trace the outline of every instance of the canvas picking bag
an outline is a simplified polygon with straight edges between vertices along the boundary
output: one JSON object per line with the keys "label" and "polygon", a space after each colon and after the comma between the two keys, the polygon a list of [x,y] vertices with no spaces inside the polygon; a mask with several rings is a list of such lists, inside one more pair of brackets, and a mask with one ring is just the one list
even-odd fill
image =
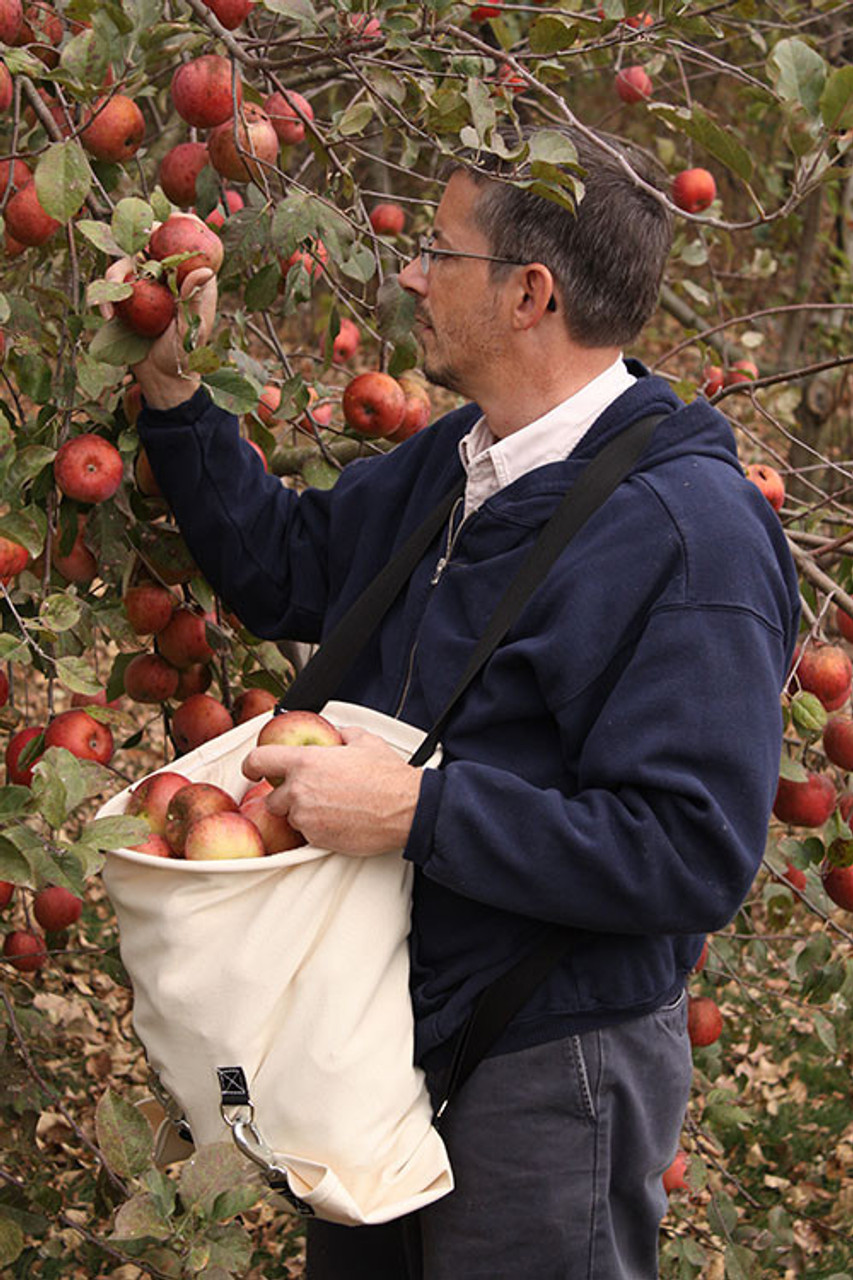
{"label": "canvas picking bag", "polygon": [[[190,862],[153,857],[126,849],[108,853],[102,879],[117,914],[122,959],[134,986],[133,1024],[160,1084],[183,1115],[196,1146],[232,1139],[261,1169],[268,1184],[300,1212],[349,1225],[382,1223],[420,1208],[453,1190],[452,1174],[443,1142],[431,1122],[432,1111],[422,1072],[413,1065],[413,1017],[410,998],[408,943],[412,868],[398,852],[363,859],[307,846],[259,859]],[[239,798],[249,786],[240,768],[266,718],[259,715],[168,765],[194,781],[213,782]],[[355,725],[378,733],[407,760],[425,738],[420,730],[365,708],[332,701],[322,711],[336,725]],[[130,787],[109,800],[97,816],[116,816],[124,811]]]}

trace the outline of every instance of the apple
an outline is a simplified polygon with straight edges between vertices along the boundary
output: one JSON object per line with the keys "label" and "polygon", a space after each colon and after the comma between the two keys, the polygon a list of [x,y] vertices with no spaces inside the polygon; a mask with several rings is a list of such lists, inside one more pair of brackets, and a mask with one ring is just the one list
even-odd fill
{"label": "apple", "polygon": [[139,843],[127,847],[134,851],[161,858],[171,858],[173,855],[170,847],[164,836],[152,832],[146,839]]}
{"label": "apple", "polygon": [[0,112],[6,112],[12,104],[14,96],[14,83],[10,72],[4,63],[0,61]]}
{"label": "apple", "polygon": [[14,968],[22,972],[35,972],[44,966],[48,958],[44,942],[38,935],[26,930],[17,930],[6,935],[3,947],[3,956],[10,961]]}
{"label": "apple", "polygon": [[152,833],[161,836],[165,834],[167,813],[172,797],[182,788],[190,785],[189,779],[179,773],[168,770],[162,770],[143,779],[129,794],[125,808],[125,814],[129,816],[137,816],[147,821]]}
{"label": "apple", "polygon": [[692,973],[700,973],[705,967],[709,952],[709,942],[707,937],[706,937],[699,955],[692,969]]}
{"label": "apple", "polygon": [[315,277],[320,275],[328,258],[328,252],[321,239],[309,240],[308,247],[295,250],[287,260],[280,260],[284,279],[294,266],[301,266],[310,276]]}
{"label": "apple", "polygon": [[[318,398],[312,387],[308,407],[309,412],[302,415],[298,425],[301,430],[313,436],[315,429],[314,422],[317,428],[324,428],[329,426],[332,420],[334,409],[332,402],[316,403]],[[311,415],[314,420],[312,424]]]}
{"label": "apple", "polygon": [[263,108],[272,123],[280,142],[284,145],[293,145],[303,141],[305,134],[305,120],[313,122],[314,116],[313,108],[304,96],[294,91],[290,90],[283,93],[277,91],[269,95],[264,101]]}
{"label": "apple", "polygon": [[239,27],[254,7],[254,0],[203,0],[208,8],[214,13],[220,24],[228,30],[233,30]]}
{"label": "apple", "polygon": [[45,731],[44,744],[45,749],[52,747],[64,747],[79,759],[92,760],[104,765],[108,764],[114,749],[113,737],[109,727],[97,721],[82,709],[72,709],[59,714],[49,722]]}
{"label": "apple", "polygon": [[144,582],[127,589],[123,597],[123,604],[131,626],[134,632],[139,635],[155,635],[162,631],[171,619],[176,605],[175,597],[169,589],[154,582]]}
{"label": "apple", "polygon": [[[853,643],[853,618],[838,605],[835,607],[834,618],[836,628],[847,641]],[[0,573],[2,573],[2,567],[0,567]]]}
{"label": "apple", "polygon": [[278,157],[280,146],[278,136],[269,117],[258,105],[246,103],[237,119],[229,119],[212,130],[208,138],[208,149],[212,166],[227,180],[245,182],[254,181],[259,187],[263,185],[265,167],[274,165]]}
{"label": "apple", "polygon": [[260,781],[250,786],[241,799],[240,804],[241,808],[252,800],[269,795],[274,789],[273,785],[266,779],[261,779]]}
{"label": "apple", "polygon": [[722,1014],[715,1001],[710,996],[688,996],[687,1030],[691,1044],[695,1047],[705,1047],[715,1042],[720,1036],[723,1026]]}
{"label": "apple", "polygon": [[62,493],[76,501],[86,503],[101,503],[114,495],[123,479],[123,464],[121,456],[115,446],[102,437],[92,433],[87,433],[68,440],[60,447],[55,457],[53,467],[55,480]]}
{"label": "apple", "polygon": [[622,20],[626,26],[632,29],[637,29],[641,27],[649,27],[653,25],[654,19],[652,15],[646,12],[641,12],[633,16],[627,17]]}
{"label": "apple", "polygon": [[79,919],[82,912],[83,903],[81,899],[62,886],[51,886],[37,892],[34,897],[33,912],[38,923],[46,932],[52,933],[59,932],[69,927]]}
{"label": "apple", "polygon": [[5,908],[11,900],[14,894],[15,885],[11,882],[7,881],[0,881],[0,909]]}
{"label": "apple", "polygon": [[242,800],[239,811],[255,825],[261,836],[264,848],[267,854],[274,854],[302,846],[306,843],[303,835],[292,827],[285,816],[273,812],[268,806],[264,796],[255,796],[254,798]]}
{"label": "apple", "polygon": [[785,870],[782,874],[784,879],[792,886],[796,889],[802,892],[806,889],[807,879],[805,873],[802,869],[795,867],[789,860],[786,864]]}
{"label": "apple", "polygon": [[700,389],[705,396],[710,398],[719,392],[724,387],[724,371],[721,366],[711,365],[709,364],[704,366],[702,373],[702,384]]}
{"label": "apple", "polygon": [[343,745],[343,739],[336,727],[324,717],[308,710],[294,710],[283,712],[275,716],[262,727],[257,738],[257,746],[273,745],[282,746],[319,746],[323,747]]}
{"label": "apple", "polygon": [[137,103],[125,95],[116,92],[112,97],[98,101],[86,111],[80,139],[85,149],[98,160],[115,163],[125,163],[137,152],[144,138],[146,125],[144,117]]}
{"label": "apple", "polygon": [[207,663],[213,658],[214,652],[206,638],[206,623],[213,620],[213,614],[201,615],[184,606],[176,609],[168,623],[158,634],[157,646],[161,656],[179,670],[198,663]]}
{"label": "apple", "polygon": [[15,44],[23,22],[23,10],[21,0],[0,0],[0,42],[11,46]]}
{"label": "apple", "polygon": [[272,711],[277,702],[276,696],[270,691],[259,688],[250,688],[241,693],[235,700],[233,710],[235,724],[238,725],[258,715]]}
{"label": "apple", "polygon": [[258,418],[268,427],[274,424],[276,420],[275,416],[281,401],[281,388],[271,383],[264,386],[255,412]]}
{"label": "apple", "polygon": [[778,471],[769,465],[760,463],[754,463],[747,466],[745,473],[747,479],[751,481],[759,488],[775,511],[780,512],[785,499],[785,486],[782,477]]}
{"label": "apple", "polygon": [[360,42],[376,40],[382,37],[382,29],[380,21],[376,16],[372,17],[366,13],[348,13],[344,19],[351,39],[356,39]]}
{"label": "apple", "polygon": [[470,16],[473,22],[480,23],[499,16],[501,11],[502,6],[498,5],[479,5],[472,8]]}
{"label": "apple", "polygon": [[842,819],[849,824],[850,820],[853,815],[853,792],[846,791],[841,793],[838,799],[838,811]]}
{"label": "apple", "polygon": [[58,538],[53,542],[51,556],[52,564],[68,581],[81,586],[88,586],[97,574],[98,568],[95,556],[85,543],[86,519],[81,512],[78,516],[78,526],[75,540],[70,550],[64,554],[60,552]]}
{"label": "apple", "polygon": [[55,68],[59,62],[58,46],[63,39],[63,27],[61,19],[49,5],[36,2],[25,7],[23,14],[23,21],[14,43],[17,46],[27,45],[36,56],[50,69]]}
{"label": "apple", "polygon": [[43,244],[60,229],[61,223],[45,212],[38,198],[34,180],[30,180],[12,195],[7,204],[4,213],[7,232],[18,242],[29,247]]}
{"label": "apple", "polygon": [[136,486],[143,496],[151,498],[163,498],[162,492],[151,467],[145,448],[140,448],[137,453],[134,464],[134,478]]}
{"label": "apple", "polygon": [[808,827],[820,827],[827,821],[836,804],[836,790],[830,779],[823,775],[809,773],[807,781],[799,782],[780,777],[773,806],[773,813],[779,821],[790,825]]}
{"label": "apple", "polygon": [[27,567],[30,557],[28,550],[20,544],[10,539],[0,535],[0,582],[8,586],[17,575]]}
{"label": "apple", "polygon": [[390,375],[377,371],[370,371],[357,376],[348,383],[343,392],[342,405],[345,421],[349,427],[364,435],[375,437],[388,437],[401,427],[406,411],[406,396],[400,384]]}
{"label": "apple", "polygon": [[28,726],[19,730],[11,736],[6,748],[5,757],[7,784],[12,785],[30,786],[33,779],[33,770],[41,756],[40,750],[23,765],[18,762],[29,745],[42,737],[44,730],[44,726]]}
{"label": "apple", "polygon": [[670,1165],[662,1176],[664,1190],[668,1194],[676,1190],[689,1190],[689,1186],[686,1180],[686,1175],[689,1165],[688,1157],[683,1149],[679,1149]]}
{"label": "apple", "polygon": [[158,173],[159,183],[164,193],[172,203],[187,209],[196,202],[196,183],[200,172],[210,162],[206,143],[198,141],[190,141],[176,144],[165,154],[160,162]]}
{"label": "apple", "polygon": [[174,697],[177,691],[179,676],[178,670],[161,656],[153,653],[144,653],[133,656],[124,671],[123,684],[125,692],[133,701],[141,703],[160,704]]}
{"label": "apple", "polygon": [[166,330],[176,314],[175,298],[165,284],[144,276],[135,279],[131,271],[125,277],[125,283],[131,283],[133,291],[129,297],[115,301],[113,305],[118,318],[134,332],[145,337],[156,338]]}
{"label": "apple", "polygon": [[190,255],[176,266],[177,282],[179,286],[190,272],[200,268],[208,268],[215,274],[220,270],[224,257],[224,247],[218,234],[190,213],[174,213],[154,231],[149,239],[148,250],[151,257],[159,261],[164,261],[174,256],[184,254]]}
{"label": "apple", "polygon": [[355,355],[360,343],[360,331],[358,325],[347,316],[341,318],[339,330],[333,341],[333,353],[332,358],[334,362],[341,363],[350,359]]}
{"label": "apple", "polygon": [[729,386],[752,381],[759,377],[759,371],[755,362],[747,359],[741,359],[732,364],[725,377],[725,385]]}
{"label": "apple", "polygon": [[634,104],[652,97],[653,83],[645,69],[638,65],[631,65],[620,70],[615,77],[615,90],[620,99],[627,104]]}
{"label": "apple", "polygon": [[227,218],[246,206],[242,196],[235,190],[229,188],[224,191],[225,212],[223,212],[223,200],[207,215],[206,224],[217,231],[221,230]]}
{"label": "apple", "polygon": [[821,871],[821,877],[824,889],[832,901],[846,911],[853,911],[853,866],[844,867],[824,865]]}
{"label": "apple", "polygon": [[196,822],[207,816],[224,812],[236,812],[238,808],[236,801],[222,788],[212,783],[192,782],[175,791],[168,803],[163,833],[173,853],[183,857],[184,846],[189,829]]}
{"label": "apple", "polygon": [[672,200],[678,208],[689,213],[698,213],[710,206],[716,196],[716,185],[712,174],[704,168],[694,168],[680,172],[674,180],[672,187]]}
{"label": "apple", "polygon": [[206,693],[192,694],[176,710],[172,719],[171,730],[173,740],[177,749],[182,753],[192,750],[233,727],[233,720],[231,714],[221,702]]}
{"label": "apple", "polygon": [[[191,126],[207,129],[220,125],[232,116],[234,108],[232,92],[232,62],[227,58],[214,54],[206,54],[182,64],[174,73],[171,84],[171,95],[176,111]],[[236,83],[236,100],[238,107],[242,100],[242,86],[238,75]]]}
{"label": "apple", "polygon": [[385,202],[375,205],[368,217],[375,234],[397,236],[402,233],[405,225],[405,212],[400,204],[393,202]]}
{"label": "apple", "polygon": [[209,664],[203,663],[195,663],[178,671],[178,682],[174,697],[178,702],[184,702],[192,696],[206,692],[212,683],[212,672]]}
{"label": "apple", "polygon": [[106,690],[102,688],[96,694],[73,693],[71,696],[71,708],[84,708],[91,705],[100,706],[109,706],[110,708],[117,709],[121,706],[121,696],[107,702]]}
{"label": "apple", "polygon": [[33,179],[33,173],[25,162],[19,159],[2,159],[0,163],[0,196],[4,195],[8,186],[14,189],[20,189]]}
{"label": "apple", "polygon": [[136,426],[142,407],[142,397],[141,386],[135,382],[131,382],[124,389],[122,393],[122,408],[129,426]]}
{"label": "apple", "polygon": [[265,856],[267,851],[260,831],[251,819],[239,811],[215,813],[202,818],[192,824],[187,833],[184,849],[184,857],[189,861],[243,859]]}
{"label": "apple", "polygon": [[425,385],[420,379],[404,373],[398,380],[405,394],[405,411],[401,426],[388,437],[393,443],[400,443],[428,426],[432,415],[432,405]]}
{"label": "apple", "polygon": [[825,707],[839,699],[845,700],[849,694],[853,677],[853,665],[846,651],[840,646],[816,642],[806,646],[800,656],[795,675],[801,688],[816,695]]}
{"label": "apple", "polygon": [[8,678],[4,672],[0,669],[0,707],[5,706],[8,701],[10,689]]}
{"label": "apple", "polygon": [[522,94],[528,87],[527,83],[522,75],[514,70],[506,63],[502,63],[499,68],[497,78],[498,86],[508,90],[514,94]]}
{"label": "apple", "polygon": [[840,768],[848,772],[853,770],[853,719],[849,716],[840,716],[836,715],[829,719],[823,731],[823,746],[829,760]]}

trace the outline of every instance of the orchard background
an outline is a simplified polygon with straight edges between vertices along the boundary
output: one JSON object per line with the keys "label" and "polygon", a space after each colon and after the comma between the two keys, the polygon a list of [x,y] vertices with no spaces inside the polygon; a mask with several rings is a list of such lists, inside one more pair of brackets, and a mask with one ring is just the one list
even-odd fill
{"label": "orchard background", "polygon": [[[804,619],[799,661],[783,700],[787,725],[780,794],[761,873],[733,926],[711,939],[706,964],[694,977],[695,1085],[662,1239],[664,1277],[801,1277],[849,1280],[853,1274],[853,962],[853,841],[845,821],[853,757],[849,658],[853,621],[853,446],[850,375],[853,223],[853,4],[825,2],[605,4],[315,3],[310,0],[59,0],[54,4],[0,0],[0,191],[6,232],[0,259],[0,663],[0,698],[8,783],[0,789],[0,882],[5,957],[0,963],[0,1263],[12,1277],[278,1277],[302,1275],[300,1226],[264,1202],[226,1147],[184,1166],[154,1167],[150,1122],[136,1104],[150,1096],[111,913],[97,879],[104,851],[142,838],[140,819],[92,820],[100,801],[192,744],[284,691],[300,652],[258,641],[222,608],[190,560],[139,454],[129,368],[149,343],[100,306],[127,300],[131,285],[104,279],[111,261],[145,249],[153,226],[180,204],[212,218],[223,247],[220,323],[209,347],[196,347],[190,326],[184,356],[286,484],[330,486],[351,459],[396,445],[355,432],[342,415],[342,390],[356,374],[382,370],[400,379],[420,425],[411,304],[393,278],[430,224],[444,161],[462,148],[505,151],[497,125],[533,124],[527,182],[550,199],[572,201],[583,180],[555,126],[570,121],[633,140],[658,158],[665,197],[681,206],[660,310],[636,352],[687,399],[707,393],[733,421],[744,463],[774,468],[756,475],[783,522],[801,573]],[[173,91],[175,72],[212,56],[225,75],[220,121],[194,115],[193,92]],[[180,618],[170,641],[141,606],[143,599]],[[261,121],[267,107],[278,135],[240,133],[231,119]],[[173,290],[182,256],[148,271]],[[92,466],[73,464],[72,440],[98,451]],[[433,414],[454,401],[431,391]]]}

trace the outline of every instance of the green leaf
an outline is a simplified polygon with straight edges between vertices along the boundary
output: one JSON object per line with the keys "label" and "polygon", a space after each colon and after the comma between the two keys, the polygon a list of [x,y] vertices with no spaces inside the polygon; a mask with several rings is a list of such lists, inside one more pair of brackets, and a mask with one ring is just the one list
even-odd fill
{"label": "green leaf", "polygon": [[808,779],[808,772],[801,762],[790,757],[787,752],[783,751],[780,762],[780,778],[795,782],[806,782]]}
{"label": "green leaf", "polygon": [[36,193],[45,212],[60,222],[67,222],[82,207],[92,187],[92,172],[85,152],[78,142],[55,142],[45,152],[36,166]]}
{"label": "green leaf", "polygon": [[109,226],[103,222],[91,220],[80,220],[74,226],[97,248],[111,256],[119,257],[124,256],[124,251],[117,243]]}
{"label": "green leaf", "polygon": [[750,1280],[758,1275],[757,1267],[758,1263],[757,1257],[753,1251],[745,1246],[733,1243],[728,1243],[725,1252],[725,1274],[726,1280]]}
{"label": "green leaf", "polygon": [[365,245],[355,244],[348,258],[341,262],[340,271],[345,275],[361,283],[366,283],[372,279],[376,271],[376,262],[373,252]]}
{"label": "green leaf", "polygon": [[833,132],[841,132],[853,129],[853,66],[845,66],[832,71],[827,80],[820,99],[821,116],[826,127]]}
{"label": "green leaf", "polygon": [[25,354],[18,359],[17,364],[18,382],[20,390],[38,404],[46,404],[51,398],[53,391],[53,372],[50,365],[40,355],[32,354]]}
{"label": "green leaf", "polygon": [[7,784],[0,787],[0,819],[24,813],[32,807],[32,797],[29,787],[15,784]]}
{"label": "green leaf", "polygon": [[[0,836],[0,879],[16,884],[27,884],[31,883],[30,865],[27,859],[13,843],[4,836]],[[17,788],[17,790],[30,790],[27,788]]]}
{"label": "green leaf", "polygon": [[570,48],[577,40],[577,27],[554,15],[546,15],[536,19],[529,30],[529,40],[531,52],[535,54],[547,54]]}
{"label": "green leaf", "polygon": [[84,774],[76,757],[64,747],[51,747],[45,753],[35,768],[32,786],[33,794],[46,821],[54,828],[61,827],[70,813],[86,798],[87,792]]}
{"label": "green leaf", "polygon": [[147,245],[155,219],[151,205],[137,197],[128,197],[119,201],[113,213],[111,222],[113,234],[118,245],[128,254],[137,253]]}
{"label": "green leaf", "polygon": [[20,75],[26,75],[37,79],[44,75],[44,64],[26,48],[15,48],[5,47],[3,53],[3,60],[7,68],[13,76]]}
{"label": "green leaf", "polygon": [[225,1226],[214,1226],[208,1231],[207,1241],[210,1247],[209,1262],[207,1273],[209,1280],[219,1280],[223,1274],[228,1277],[245,1275],[250,1264],[252,1256],[252,1240],[248,1232],[239,1224],[232,1223]]}
{"label": "green leaf", "polygon": [[17,1223],[4,1216],[0,1216],[0,1266],[5,1267],[14,1263],[24,1249],[25,1242],[23,1233]]}
{"label": "green leaf", "polygon": [[815,734],[821,733],[828,721],[828,715],[822,703],[814,694],[803,691],[797,693],[792,700],[790,706],[793,722],[800,733]]}
{"label": "green leaf", "polygon": [[47,530],[47,522],[45,513],[37,507],[32,507],[0,517],[0,533],[26,547],[33,555],[37,555],[43,547]]}
{"label": "green leaf", "polygon": [[801,39],[793,37],[780,40],[771,53],[768,62],[768,73],[778,94],[787,101],[801,105],[809,115],[817,115],[826,80],[827,65],[822,57]]}
{"label": "green leaf", "polygon": [[99,279],[91,282],[87,287],[86,296],[87,303],[92,307],[103,303],[118,301],[130,297],[133,292],[133,286],[131,282],[125,282],[114,280]]}
{"label": "green leaf", "polygon": [[321,456],[313,456],[307,460],[301,470],[303,478],[308,486],[322,490],[329,490],[335,485],[341,473]]}
{"label": "green leaf", "polygon": [[750,181],[754,170],[752,155],[740,142],[734,134],[717,123],[699,105],[694,105],[692,111],[661,103],[648,103],[648,110],[662,119],[673,128],[698,142],[712,155],[744,181]]}
{"label": "green leaf", "polygon": [[95,1127],[97,1143],[110,1169],[121,1177],[135,1177],[141,1175],[151,1164],[153,1152],[153,1134],[147,1121],[138,1109],[108,1089],[98,1102],[95,1115]]}
{"label": "green leaf", "polygon": [[277,263],[272,263],[262,268],[251,277],[245,287],[244,299],[246,307],[249,311],[263,311],[272,306],[278,295],[279,286],[281,281],[281,271]]}
{"label": "green leaf", "polygon": [[146,820],[134,817],[120,816],[96,819],[86,825],[81,834],[80,841],[101,851],[108,851],[129,847],[144,840],[150,832],[150,828]]}
{"label": "green leaf", "polygon": [[94,674],[87,658],[73,656],[58,659],[56,665],[57,676],[61,683],[73,692],[88,694],[97,694],[101,688],[101,683]]}
{"label": "green leaf", "polygon": [[264,8],[297,21],[304,28],[316,27],[318,23],[316,12],[310,0],[264,0]]}
{"label": "green leaf", "polygon": [[198,1207],[206,1214],[211,1214],[217,1199],[222,1193],[252,1184],[254,1180],[247,1168],[246,1162],[233,1143],[223,1142],[202,1147],[182,1166],[179,1179],[179,1192],[186,1208]]}
{"label": "green leaf", "polygon": [[244,1185],[225,1190],[217,1195],[213,1203],[212,1212],[212,1217],[218,1221],[223,1222],[241,1213],[246,1212],[254,1206],[260,1196],[260,1187],[256,1185]]}
{"label": "green leaf", "polygon": [[466,94],[471,110],[471,116],[478,138],[484,141],[495,125],[497,117],[494,98],[489,89],[480,79],[470,78],[466,86]]}
{"label": "green leaf", "polygon": [[134,333],[117,318],[113,318],[98,329],[89,347],[89,354],[92,359],[115,365],[130,365],[138,363],[145,358],[152,344],[152,340]]}
{"label": "green leaf", "polygon": [[541,161],[551,165],[570,166],[577,168],[579,164],[576,149],[570,139],[558,131],[553,129],[544,128],[538,130],[530,136],[529,141],[530,162]]}
{"label": "green leaf", "polygon": [[222,368],[204,377],[204,384],[208,389],[215,404],[219,407],[238,416],[253,410],[257,405],[262,388],[254,381],[247,378],[232,368]]}
{"label": "green leaf", "polygon": [[378,327],[383,336],[390,341],[399,341],[410,336],[415,314],[415,300],[413,295],[402,288],[396,275],[391,275],[386,277],[377,292],[376,306]]}
{"label": "green leaf", "polygon": [[[71,629],[78,623],[82,614],[82,605],[78,598],[58,593],[48,596],[42,603],[39,610],[39,618],[42,625],[47,629],[53,632],[58,633]],[[72,691],[81,692],[97,692],[97,690],[81,689],[74,687]],[[81,661],[78,659],[68,659],[64,661]]]}
{"label": "green leaf", "polygon": [[150,1192],[140,1192],[122,1204],[117,1211],[111,1240],[129,1240],[147,1238],[158,1240],[167,1239],[173,1229]]}
{"label": "green leaf", "polygon": [[337,130],[341,136],[347,137],[361,134],[374,117],[375,109],[371,102],[360,101],[350,105],[344,112],[337,124]]}

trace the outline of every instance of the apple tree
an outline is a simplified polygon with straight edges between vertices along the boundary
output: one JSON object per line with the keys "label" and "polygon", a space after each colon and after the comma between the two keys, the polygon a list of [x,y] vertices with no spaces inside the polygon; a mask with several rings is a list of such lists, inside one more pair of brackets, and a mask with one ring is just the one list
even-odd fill
{"label": "apple tree", "polygon": [[[280,0],[0,0],[0,661],[0,712],[7,785],[0,787],[0,910],[3,920],[0,1104],[9,1159],[0,1171],[0,1264],[19,1277],[299,1275],[299,1228],[283,1226],[227,1146],[165,1169],[155,1160],[151,1102],[109,905],[96,880],[106,850],[139,842],[148,830],[140,817],[94,819],[99,800],[277,700],[305,655],[297,645],[260,642],[218,600],[190,558],[135,436],[140,397],[129,370],[185,304],[180,285],[199,260],[218,271],[221,305],[213,340],[202,345],[189,322],[181,356],[285,485],[330,487],[352,459],[396,446],[455,401],[418,376],[412,304],[394,274],[429,229],[446,162],[467,149],[530,163],[519,182],[566,206],[583,196],[583,174],[560,125],[598,129],[646,148],[660,167],[660,196],[676,213],[676,238],[658,313],[636,353],[688,399],[705,394],[731,418],[748,472],[779,514],[801,575],[805,628],[784,697],[786,740],[764,868],[735,923],[712,940],[690,987],[696,1082],[680,1154],[665,1180],[671,1199],[661,1243],[666,1277],[849,1276],[853,879],[851,666],[853,609],[850,317],[853,310],[853,48],[845,6],[764,0],[703,5],[683,0],[491,4]],[[381,385],[392,408],[364,415],[365,390]],[[517,122],[534,127],[528,142],[511,141]]]}

